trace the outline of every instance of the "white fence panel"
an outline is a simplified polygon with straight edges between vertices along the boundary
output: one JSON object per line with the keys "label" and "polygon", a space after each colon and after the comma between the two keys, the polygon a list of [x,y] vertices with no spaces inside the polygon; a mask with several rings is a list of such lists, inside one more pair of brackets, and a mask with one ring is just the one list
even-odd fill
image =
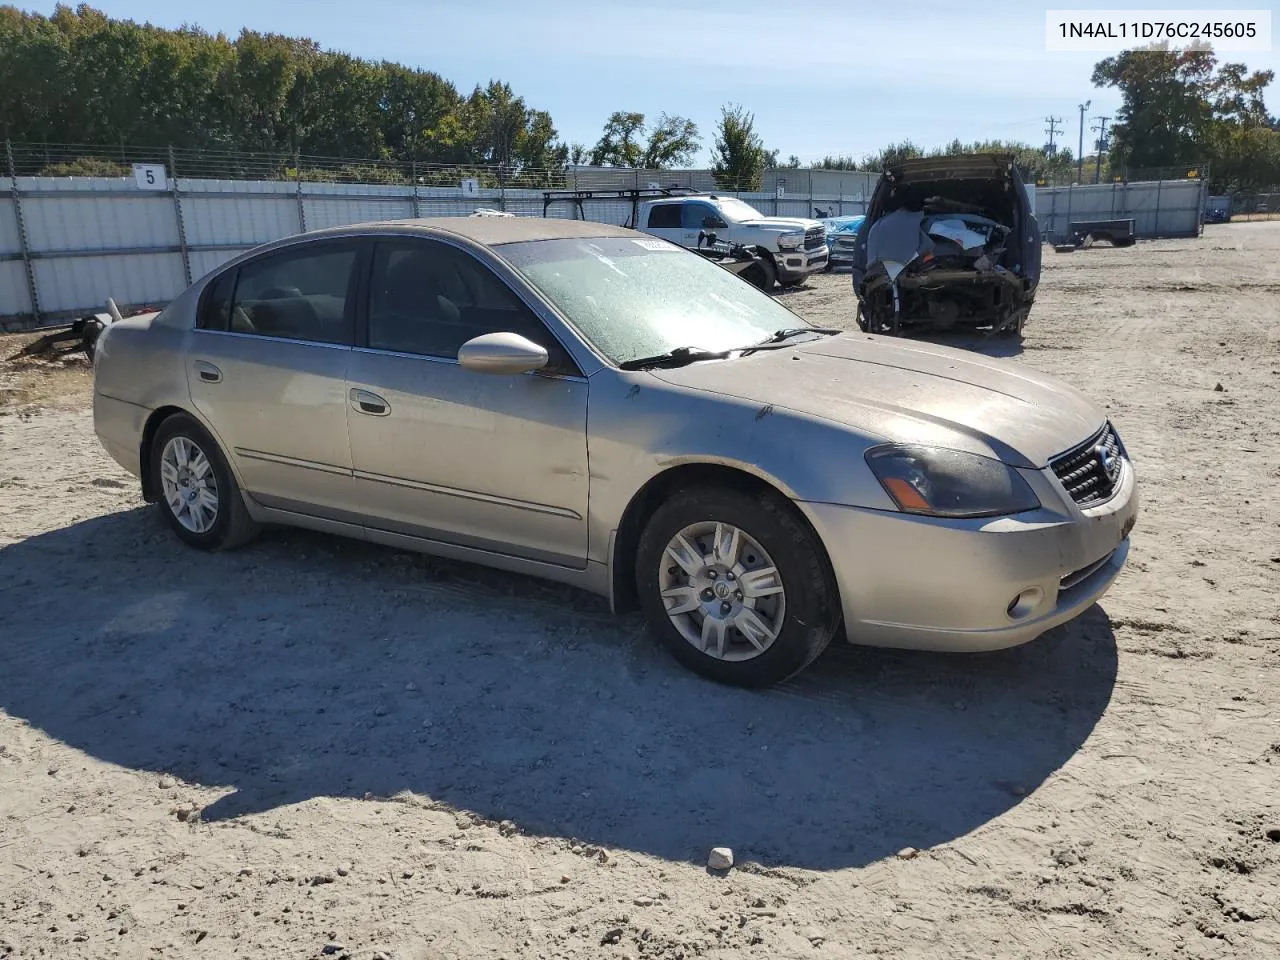
{"label": "white fence panel", "polygon": [[0,196],[0,257],[19,256],[21,252],[21,246],[16,211],[12,200],[8,195]]}
{"label": "white fence panel", "polygon": [[31,305],[24,265],[21,260],[2,260],[0,264],[0,316],[24,316],[31,313]]}
{"label": "white fence panel", "polygon": [[185,287],[181,255],[176,253],[103,256],[82,256],[37,260],[33,263],[42,311],[48,313],[79,311],[95,312],[103,309],[108,295],[119,304],[138,305],[163,305],[180,293]]}
{"label": "white fence panel", "polygon": [[[156,305],[168,301],[192,281],[253,246],[307,230],[374,220],[468,215],[478,207],[496,207],[521,216],[543,216],[543,190],[535,188],[504,189],[488,184],[475,195],[464,195],[461,186],[179,179],[154,192],[142,190],[131,178],[19,177],[18,187],[38,293],[38,318],[28,292],[15,207],[10,195],[0,195],[0,321],[11,327],[99,310],[108,295],[123,306]],[[765,173],[759,192],[718,191],[710,170],[643,171],[578,168],[568,171],[560,190],[641,190],[654,183],[738,196],[764,214],[800,217],[864,214],[878,176],[856,171],[776,170]],[[1198,235],[1202,216],[1203,183],[1190,180],[1043,188],[1036,191],[1037,216],[1046,239],[1066,237],[1071,221],[1133,217],[1138,237]],[[588,219],[616,225],[629,224],[634,209],[629,199],[586,201],[581,212]],[[575,202],[559,200],[545,210],[547,217],[575,218],[580,215]]]}
{"label": "white fence panel", "polygon": [[16,214],[12,200],[7,196],[0,196],[0,317],[30,314],[31,306],[25,271],[21,258],[21,246]]}
{"label": "white fence panel", "polygon": [[131,180],[101,178],[87,184],[83,178],[18,177],[30,253],[34,255],[52,252],[130,249],[178,246],[178,233],[172,198],[163,193],[149,195],[136,190],[133,196],[121,195],[120,191],[134,186]]}
{"label": "white fence panel", "polygon": [[[188,245],[195,248],[231,245],[252,246],[301,231],[296,185],[290,182],[193,180],[179,180],[183,218]],[[193,277],[200,275],[193,265]]]}
{"label": "white fence panel", "polygon": [[1202,219],[1203,182],[1198,180],[1181,180],[1087,185],[1038,189],[1036,211],[1042,234],[1048,238],[1066,240],[1070,234],[1070,223],[1089,220],[1134,219],[1135,235],[1140,238],[1197,236]]}

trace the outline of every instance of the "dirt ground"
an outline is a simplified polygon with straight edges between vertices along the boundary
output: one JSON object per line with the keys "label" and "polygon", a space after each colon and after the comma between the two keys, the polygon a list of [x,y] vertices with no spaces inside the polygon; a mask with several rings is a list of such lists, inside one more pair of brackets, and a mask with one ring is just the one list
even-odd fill
{"label": "dirt ground", "polygon": [[[1022,649],[967,657],[835,648],[799,679],[764,693],[720,689],[681,671],[646,636],[636,617],[613,619],[601,601],[560,587],[317,535],[273,531],[244,551],[209,557],[179,545],[93,438],[85,371],[0,367],[0,957],[540,958],[847,957],[1009,958],[1280,957],[1280,221],[1210,226],[1202,238],[1046,255],[1041,297],[1012,361],[1067,378],[1107,405],[1136,461],[1144,503],[1128,568],[1098,608]],[[837,273],[784,296],[798,312],[822,324],[851,322],[849,277]],[[739,865],[722,877],[704,868],[710,847],[733,847]]]}

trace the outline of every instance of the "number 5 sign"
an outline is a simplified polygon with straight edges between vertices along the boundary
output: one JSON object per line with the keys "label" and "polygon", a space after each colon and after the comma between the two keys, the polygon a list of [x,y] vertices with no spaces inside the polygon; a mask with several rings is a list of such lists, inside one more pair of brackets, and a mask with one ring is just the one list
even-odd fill
{"label": "number 5 sign", "polygon": [[157,190],[162,191],[167,189],[166,167],[162,164],[133,164],[132,168],[136,185],[140,190]]}

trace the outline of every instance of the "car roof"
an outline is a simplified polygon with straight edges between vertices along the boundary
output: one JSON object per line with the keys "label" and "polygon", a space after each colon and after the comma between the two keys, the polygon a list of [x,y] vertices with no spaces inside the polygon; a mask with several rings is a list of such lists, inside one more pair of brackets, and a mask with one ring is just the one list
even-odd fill
{"label": "car roof", "polygon": [[353,234],[418,234],[430,236],[448,235],[486,246],[496,246],[515,242],[610,237],[633,237],[636,231],[608,224],[589,221],[529,216],[504,217],[482,216],[458,216],[365,222],[311,231],[291,239],[308,240],[329,236],[349,237]]}

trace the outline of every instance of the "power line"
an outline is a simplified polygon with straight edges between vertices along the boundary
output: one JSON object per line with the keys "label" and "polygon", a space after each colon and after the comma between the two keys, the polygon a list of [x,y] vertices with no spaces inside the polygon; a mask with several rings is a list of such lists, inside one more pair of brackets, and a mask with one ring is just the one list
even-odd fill
{"label": "power line", "polygon": [[1109,116],[1098,116],[1094,118],[1098,123],[1090,128],[1099,132],[1099,136],[1096,142],[1097,155],[1096,155],[1095,178],[1094,182],[1099,184],[1100,178],[1100,170],[1102,154],[1106,147],[1106,124],[1112,118]]}
{"label": "power line", "polygon": [[1045,121],[1048,125],[1046,132],[1049,138],[1046,149],[1046,153],[1050,156],[1054,156],[1056,152],[1055,139],[1058,129],[1062,124],[1062,119],[1050,116],[1045,118]]}
{"label": "power line", "polygon": [[1091,100],[1088,100],[1078,106],[1080,114],[1079,141],[1077,165],[1077,183],[1082,182],[1083,174],[1083,136],[1085,125],[1085,111],[1091,106]]}

